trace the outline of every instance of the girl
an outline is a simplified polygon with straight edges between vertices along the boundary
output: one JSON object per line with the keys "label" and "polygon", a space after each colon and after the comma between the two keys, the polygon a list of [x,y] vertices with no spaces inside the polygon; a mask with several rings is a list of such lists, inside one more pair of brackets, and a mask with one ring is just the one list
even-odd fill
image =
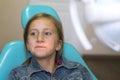
{"label": "girl", "polygon": [[25,29],[24,34],[24,40],[27,51],[28,51],[33,55],[29,64],[26,64],[16,68],[12,70],[9,76],[9,80],[92,80],[92,79],[89,73],[86,68],[78,63],[67,61],[62,55],[62,51],[64,39],[62,28],[62,27],[61,23],[52,16],[48,14],[42,13],[40,14],[38,14],[33,17],[32,18],[28,23]]}

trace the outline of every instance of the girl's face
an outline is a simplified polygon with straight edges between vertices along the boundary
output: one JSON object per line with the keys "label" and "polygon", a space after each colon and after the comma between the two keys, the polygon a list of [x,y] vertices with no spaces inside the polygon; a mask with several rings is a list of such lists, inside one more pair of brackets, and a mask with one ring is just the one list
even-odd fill
{"label": "girl's face", "polygon": [[36,57],[41,59],[44,58],[52,57],[56,55],[56,51],[60,50],[61,48],[61,44],[62,44],[61,40],[59,40],[56,28],[55,27],[55,26],[51,20],[46,18],[41,18],[33,21],[32,22],[29,27],[28,36],[27,47],[30,52]]}

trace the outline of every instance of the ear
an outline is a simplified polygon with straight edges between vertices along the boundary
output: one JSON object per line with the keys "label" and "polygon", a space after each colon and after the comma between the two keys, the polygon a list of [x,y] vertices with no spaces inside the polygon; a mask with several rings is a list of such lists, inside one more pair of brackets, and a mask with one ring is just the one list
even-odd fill
{"label": "ear", "polygon": [[56,48],[56,51],[59,51],[62,47],[63,41],[61,40],[59,40]]}

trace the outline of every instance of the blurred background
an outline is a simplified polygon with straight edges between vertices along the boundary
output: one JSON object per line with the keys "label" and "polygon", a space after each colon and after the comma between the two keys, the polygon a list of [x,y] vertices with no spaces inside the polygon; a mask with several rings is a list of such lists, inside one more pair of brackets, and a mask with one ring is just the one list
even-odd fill
{"label": "blurred background", "polygon": [[120,29],[120,0],[14,0],[10,1],[6,0],[0,0],[0,48],[0,52],[2,49],[8,42],[18,40],[23,40],[23,30],[21,24],[21,12],[23,8],[27,5],[47,5],[52,7],[56,10],[59,15],[63,25],[63,27],[65,38],[65,42],[67,42],[73,44],[83,57],[86,62],[92,71],[96,76],[99,80],[116,80],[120,79]]}

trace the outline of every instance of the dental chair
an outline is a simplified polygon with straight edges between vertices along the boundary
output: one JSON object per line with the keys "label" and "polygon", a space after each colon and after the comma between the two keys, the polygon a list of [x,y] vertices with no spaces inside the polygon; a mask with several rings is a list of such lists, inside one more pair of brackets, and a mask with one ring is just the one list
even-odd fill
{"label": "dental chair", "polygon": [[[20,41],[14,41],[10,42],[4,46],[0,54],[0,80],[7,80],[9,73],[12,69],[23,64],[26,60],[30,58],[32,55],[26,52],[24,43],[21,39]],[[29,5],[25,7],[22,12],[21,20],[23,29],[24,29],[27,23],[30,19],[32,17],[36,14],[41,13],[45,13],[49,14],[53,16],[58,20],[60,21],[60,19],[55,10],[50,7],[46,6],[33,5]],[[89,71],[93,79],[93,80],[97,80],[97,78],[95,76],[90,70],[87,65],[82,58],[79,52],[70,44],[65,42],[64,45],[63,50],[63,54],[68,60],[78,62],[85,66]]]}

